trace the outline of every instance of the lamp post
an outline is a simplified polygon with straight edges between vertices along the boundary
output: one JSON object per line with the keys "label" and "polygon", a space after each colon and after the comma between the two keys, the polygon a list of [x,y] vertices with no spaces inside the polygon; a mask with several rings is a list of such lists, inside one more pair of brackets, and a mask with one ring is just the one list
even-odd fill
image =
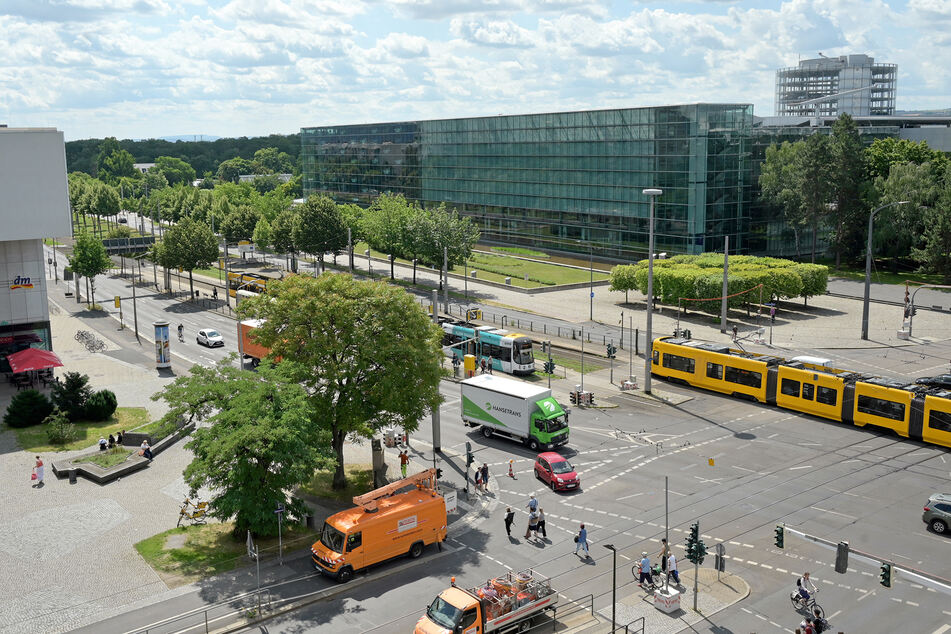
{"label": "lamp post", "polygon": [[617,567],[616,563],[617,557],[617,552],[615,546],[612,544],[604,544],[604,547],[612,551],[613,555],[612,576],[612,628],[611,630],[612,634],[616,631],[616,573]]}
{"label": "lamp post", "polygon": [[662,189],[656,188],[643,189],[643,194],[650,197],[648,258],[648,285],[645,356],[645,384],[644,391],[646,395],[651,393],[652,334],[653,287],[654,234],[654,210],[656,197],[663,193]]}
{"label": "lamp post", "polygon": [[870,297],[870,280],[872,256],[872,241],[873,223],[875,215],[880,211],[889,207],[907,204],[910,201],[897,201],[880,206],[876,208],[870,213],[868,227],[866,259],[864,298],[863,305],[861,339],[868,340],[869,305]]}
{"label": "lamp post", "polygon": [[[589,285],[589,320],[593,321],[593,299],[594,295],[593,288],[593,248],[589,241],[587,244],[589,251],[589,274],[590,278]],[[584,243],[583,239],[576,241],[580,244]]]}

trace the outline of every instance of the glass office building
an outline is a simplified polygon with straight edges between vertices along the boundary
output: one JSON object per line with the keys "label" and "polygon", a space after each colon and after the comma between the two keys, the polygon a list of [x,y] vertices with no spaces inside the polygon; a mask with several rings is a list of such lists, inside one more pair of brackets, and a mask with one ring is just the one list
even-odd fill
{"label": "glass office building", "polygon": [[752,104],[691,104],[659,107],[303,128],[301,132],[305,195],[324,192],[339,201],[367,204],[383,192],[400,193],[427,206],[443,203],[476,220],[485,243],[527,246],[554,252],[588,253],[589,245],[596,256],[614,260],[641,259],[647,254],[649,200],[640,190],[651,186],[664,189],[655,207],[655,251],[672,254],[722,250],[725,235],[730,235],[731,252],[745,252],[752,190],[750,148]]}

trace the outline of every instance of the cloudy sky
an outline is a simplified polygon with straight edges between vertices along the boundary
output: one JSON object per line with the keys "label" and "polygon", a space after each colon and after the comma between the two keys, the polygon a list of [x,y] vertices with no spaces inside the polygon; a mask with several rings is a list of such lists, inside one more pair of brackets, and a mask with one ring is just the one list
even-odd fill
{"label": "cloudy sky", "polygon": [[773,115],[774,70],[822,54],[868,53],[880,61],[898,63],[898,109],[948,108],[951,104],[951,0],[837,0],[645,2],[632,0],[23,0],[0,0],[0,122],[15,126],[56,126],[70,139],[110,136],[137,138],[190,134],[233,136],[297,132],[301,126],[654,105],[695,102],[751,102],[759,115]]}

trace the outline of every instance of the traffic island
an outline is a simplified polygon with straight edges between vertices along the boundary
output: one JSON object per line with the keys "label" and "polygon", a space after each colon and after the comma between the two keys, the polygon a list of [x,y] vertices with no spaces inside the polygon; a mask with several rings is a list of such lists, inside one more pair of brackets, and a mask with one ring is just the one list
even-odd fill
{"label": "traffic island", "polygon": [[[659,609],[654,593],[641,590],[618,600],[616,605],[617,625],[622,626],[643,619],[644,631],[654,634],[674,633],[702,621],[749,596],[751,588],[743,578],[730,573],[718,573],[713,569],[700,569],[698,581],[698,612],[692,609],[694,597],[694,569],[681,572],[681,584],[679,590],[680,606],[668,613]],[[610,604],[597,613],[606,623],[604,631],[610,632],[612,608]]]}

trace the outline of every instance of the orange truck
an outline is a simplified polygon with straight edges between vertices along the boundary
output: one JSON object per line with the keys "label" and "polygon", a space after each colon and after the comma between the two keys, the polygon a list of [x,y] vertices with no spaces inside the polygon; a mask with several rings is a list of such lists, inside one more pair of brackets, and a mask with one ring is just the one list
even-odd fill
{"label": "orange truck", "polygon": [[238,322],[238,327],[239,357],[243,367],[244,359],[250,359],[252,367],[256,367],[264,357],[268,355],[271,350],[253,341],[250,336],[253,331],[264,323],[264,320],[254,319],[250,319]]}
{"label": "orange truck", "polygon": [[[355,572],[381,562],[405,555],[418,559],[426,545],[439,544],[446,539],[448,523],[445,501],[438,491],[435,468],[422,472],[353,498],[354,508],[340,512],[327,518],[318,541],[312,545],[312,561],[317,570],[342,582],[349,581]],[[413,489],[400,492],[409,487]]]}
{"label": "orange truck", "polygon": [[533,621],[541,614],[555,607],[559,596],[552,588],[549,580],[529,569],[518,573],[510,572],[471,589],[458,588],[453,577],[450,587],[439,594],[419,620],[415,629],[415,634],[472,634],[501,633],[513,631],[526,632],[533,628]]}

